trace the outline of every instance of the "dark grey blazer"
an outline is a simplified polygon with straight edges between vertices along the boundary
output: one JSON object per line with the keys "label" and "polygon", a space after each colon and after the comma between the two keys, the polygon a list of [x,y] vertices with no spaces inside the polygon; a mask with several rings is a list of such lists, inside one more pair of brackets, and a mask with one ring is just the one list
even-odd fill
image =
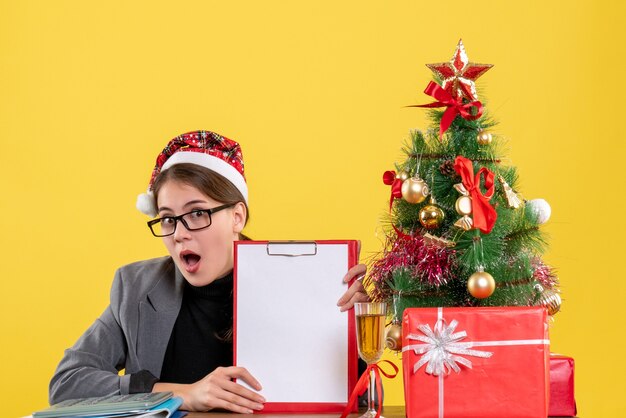
{"label": "dark grey blazer", "polygon": [[[175,266],[170,256],[138,262],[117,269],[110,293],[110,304],[104,312],[71,348],[67,349],[51,380],[49,390],[49,403],[54,404],[66,399],[116,394],[125,394],[129,393],[130,374],[146,369],[155,376],[159,376],[169,338],[180,309],[183,294],[184,278]],[[117,374],[121,369],[126,369],[122,377]]]}

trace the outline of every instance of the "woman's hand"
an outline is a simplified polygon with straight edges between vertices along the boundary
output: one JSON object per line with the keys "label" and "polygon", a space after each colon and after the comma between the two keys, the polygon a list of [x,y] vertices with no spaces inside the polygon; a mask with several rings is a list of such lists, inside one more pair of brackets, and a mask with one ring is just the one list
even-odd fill
{"label": "woman's hand", "polygon": [[366,270],[366,266],[363,264],[358,264],[349,269],[343,279],[343,283],[349,283],[352,279],[357,278],[354,282],[342,296],[337,303],[341,312],[351,309],[356,302],[366,302],[370,301],[369,297],[366,292],[361,280],[365,276]]}
{"label": "woman's hand", "polygon": [[265,399],[259,394],[239,384],[232,381],[232,379],[239,379],[257,391],[263,389],[259,383],[244,367],[219,367],[199,381],[192,384],[186,384],[156,383],[153,388],[153,392],[164,391],[172,391],[175,396],[179,396],[184,400],[181,409],[189,411],[206,411],[214,409],[223,409],[238,413],[251,413],[255,410],[262,410]]}

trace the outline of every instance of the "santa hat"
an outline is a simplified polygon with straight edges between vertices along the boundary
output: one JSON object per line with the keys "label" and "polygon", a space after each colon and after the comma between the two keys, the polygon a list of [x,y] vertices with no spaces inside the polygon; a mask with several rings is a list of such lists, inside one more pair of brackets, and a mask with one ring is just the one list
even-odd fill
{"label": "santa hat", "polygon": [[159,173],[176,164],[185,163],[191,163],[204,167],[221,175],[231,182],[241,193],[246,203],[248,202],[248,191],[244,173],[244,164],[241,149],[238,143],[216,133],[208,131],[194,131],[178,136],[170,141],[158,156],[149,184],[147,192],[138,195],[136,207],[144,214],[154,217],[157,213],[156,204],[152,188],[155,180]]}

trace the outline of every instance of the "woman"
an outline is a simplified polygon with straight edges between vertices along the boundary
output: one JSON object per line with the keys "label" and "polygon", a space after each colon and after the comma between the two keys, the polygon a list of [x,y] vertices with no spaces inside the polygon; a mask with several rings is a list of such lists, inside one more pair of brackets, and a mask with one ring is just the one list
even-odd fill
{"label": "woman", "polygon": [[[147,192],[138,198],[138,208],[143,212],[158,219],[147,222],[154,236],[161,237],[170,256],[134,263],[120,268],[116,273],[111,292],[110,304],[101,316],[64,355],[50,383],[50,404],[67,399],[114,394],[169,391],[183,399],[182,410],[203,411],[217,408],[243,413],[261,410],[265,400],[258,392],[262,386],[245,368],[232,366],[232,337],[233,241],[246,239],[242,231],[248,220],[248,191],[244,175],[242,151],[236,142],[209,131],[196,131],[173,138],[158,157]],[[354,303],[368,299],[361,282],[357,280],[337,302],[341,310],[350,309]],[[346,283],[356,276],[364,274],[366,266],[358,265],[349,270],[344,279]],[[233,378],[245,382],[252,390],[233,382]],[[118,375],[123,368],[125,375]]]}

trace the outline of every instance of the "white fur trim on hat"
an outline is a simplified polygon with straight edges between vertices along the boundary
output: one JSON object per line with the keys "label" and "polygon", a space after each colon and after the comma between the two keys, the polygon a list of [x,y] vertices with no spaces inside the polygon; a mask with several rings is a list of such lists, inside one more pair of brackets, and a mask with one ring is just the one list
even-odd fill
{"label": "white fur trim on hat", "polygon": [[151,217],[155,217],[157,215],[157,211],[153,192],[149,189],[146,193],[142,193],[137,196],[136,207],[139,211]]}
{"label": "white fur trim on hat", "polygon": [[219,158],[206,153],[190,151],[179,151],[169,157],[162,167],[161,172],[176,164],[185,163],[190,163],[202,166],[215,172],[221,175],[231,182],[241,193],[247,205],[248,202],[248,190],[246,182],[242,174],[235,168],[227,162]]}

